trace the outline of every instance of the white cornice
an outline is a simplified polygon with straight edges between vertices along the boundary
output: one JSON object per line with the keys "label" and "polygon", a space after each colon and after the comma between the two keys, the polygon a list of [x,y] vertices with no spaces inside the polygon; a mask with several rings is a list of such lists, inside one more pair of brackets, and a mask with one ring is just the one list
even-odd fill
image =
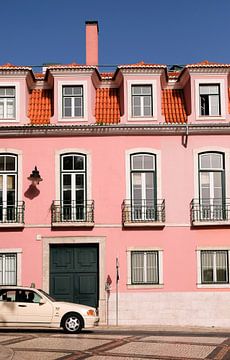
{"label": "white cornice", "polygon": [[56,137],[67,136],[71,137],[76,136],[111,136],[115,135],[124,136],[142,135],[145,136],[166,136],[170,135],[174,136],[178,135],[182,136],[201,135],[230,135],[230,123],[226,124],[166,124],[144,125],[67,125],[36,125],[14,126],[0,126],[0,138],[19,137]]}

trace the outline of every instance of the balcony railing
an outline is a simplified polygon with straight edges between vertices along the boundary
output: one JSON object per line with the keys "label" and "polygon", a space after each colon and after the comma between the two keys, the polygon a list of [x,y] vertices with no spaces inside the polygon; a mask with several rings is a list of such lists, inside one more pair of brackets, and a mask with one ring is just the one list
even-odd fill
{"label": "balcony railing", "polygon": [[[192,224],[197,222],[201,223],[208,222],[212,223],[217,222],[226,222],[230,221],[230,199],[223,199],[225,200],[219,199],[204,199],[200,200],[198,199],[194,199],[191,201],[190,210]],[[215,202],[215,204],[212,203]]]}
{"label": "balcony railing", "polygon": [[56,200],[52,202],[51,211],[51,217],[52,225],[57,225],[55,226],[62,225],[79,225],[85,226],[87,225],[92,226],[94,223],[94,201],[92,200],[85,201],[84,203],[80,204],[75,201],[73,201],[69,204],[65,202]]}
{"label": "balcony railing", "polygon": [[122,204],[122,223],[127,226],[133,224],[146,225],[144,224],[152,225],[156,224],[159,225],[165,222],[165,199],[159,199],[155,201],[138,200],[140,201],[134,200],[124,200]]}
{"label": "balcony railing", "polygon": [[24,223],[24,215],[25,205],[24,201],[19,201],[21,202],[15,202],[17,203],[10,205],[6,203],[8,202],[2,202],[0,205],[0,226],[1,224],[8,225],[19,224],[23,225]]}

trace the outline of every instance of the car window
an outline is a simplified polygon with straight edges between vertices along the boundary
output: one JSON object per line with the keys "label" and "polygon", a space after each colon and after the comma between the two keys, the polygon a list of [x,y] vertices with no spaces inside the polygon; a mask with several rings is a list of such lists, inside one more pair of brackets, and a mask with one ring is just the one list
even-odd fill
{"label": "car window", "polygon": [[31,290],[17,290],[16,293],[16,301],[19,302],[39,303],[40,303],[41,297],[35,292]]}
{"label": "car window", "polygon": [[14,290],[1,290],[0,295],[0,301],[13,302],[15,302],[16,296],[16,291]]}

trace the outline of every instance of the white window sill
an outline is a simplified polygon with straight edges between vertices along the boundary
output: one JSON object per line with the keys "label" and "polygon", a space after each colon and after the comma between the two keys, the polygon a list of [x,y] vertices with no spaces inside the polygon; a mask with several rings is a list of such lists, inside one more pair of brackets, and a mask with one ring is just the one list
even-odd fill
{"label": "white window sill", "polygon": [[192,222],[192,226],[204,226],[208,227],[207,226],[211,227],[212,226],[230,226],[230,220],[222,220],[220,221],[194,221]]}
{"label": "white window sill", "polygon": [[155,117],[130,117],[132,118],[128,118],[128,122],[148,122],[157,121],[157,118]]}
{"label": "white window sill", "polygon": [[230,288],[230,284],[197,284],[197,288],[202,289],[228,289]]}
{"label": "white window sill", "polygon": [[7,222],[9,223],[0,223],[0,228],[24,228],[25,226],[25,224],[23,223],[13,223]]}
{"label": "white window sill", "polygon": [[59,122],[87,122],[88,120],[84,117],[71,117],[69,118],[62,118],[57,121]]}
{"label": "white window sill", "polygon": [[0,123],[4,122],[5,123],[19,123],[19,120],[15,119],[11,119],[1,118],[0,121]]}
{"label": "white window sill", "polygon": [[139,285],[135,284],[136,285],[132,284],[127,284],[127,288],[130,289],[161,289],[165,286],[162,284],[137,284]]}
{"label": "white window sill", "polygon": [[220,115],[218,116],[219,115],[213,116],[207,116],[203,115],[205,116],[198,116],[196,120],[199,121],[226,121],[226,117],[224,117]]}
{"label": "white window sill", "polygon": [[66,221],[64,222],[54,222],[52,223],[52,227],[94,227],[94,222],[79,222],[69,221],[71,222]]}
{"label": "white window sill", "polygon": [[148,221],[142,221],[134,222],[136,221],[132,221],[128,222],[124,222],[123,225],[125,227],[164,227],[165,225],[166,224],[162,222],[152,221],[146,222]]}

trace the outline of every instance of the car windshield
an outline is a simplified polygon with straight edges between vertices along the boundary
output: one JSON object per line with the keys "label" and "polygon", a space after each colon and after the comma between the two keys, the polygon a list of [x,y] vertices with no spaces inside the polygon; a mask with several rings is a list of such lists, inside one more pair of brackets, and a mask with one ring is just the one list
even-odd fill
{"label": "car windshield", "polygon": [[46,296],[50,301],[55,302],[56,300],[47,293],[41,289],[38,289],[39,291],[40,292]]}

